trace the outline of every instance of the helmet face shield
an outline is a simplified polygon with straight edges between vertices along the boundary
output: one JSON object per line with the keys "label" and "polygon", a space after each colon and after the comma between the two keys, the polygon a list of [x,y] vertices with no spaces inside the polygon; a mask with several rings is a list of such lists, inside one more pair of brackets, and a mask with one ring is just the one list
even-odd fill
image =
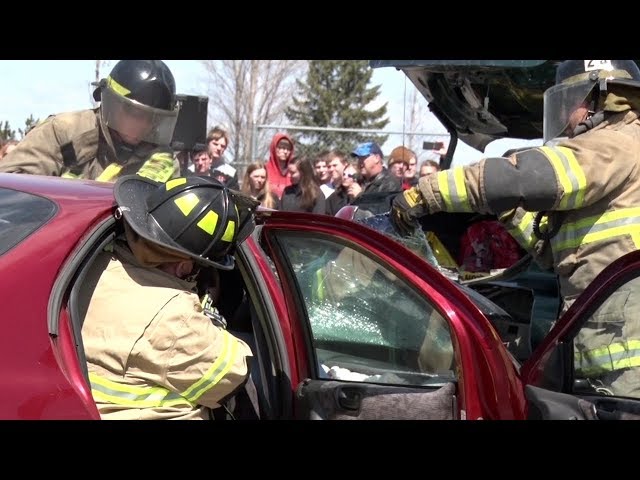
{"label": "helmet face shield", "polygon": [[570,120],[571,116],[580,106],[584,104],[592,91],[596,86],[596,82],[588,79],[574,83],[559,84],[547,89],[544,94],[544,109],[543,132],[543,139],[545,143],[554,138],[564,135],[572,135],[567,130],[570,125]]}
{"label": "helmet face shield", "polygon": [[101,93],[101,114],[104,125],[116,131],[124,142],[134,146],[144,142],[156,145],[168,145],[171,141],[177,120],[179,109],[178,105],[174,110],[163,110],[147,106],[118,94],[109,87],[104,87]]}

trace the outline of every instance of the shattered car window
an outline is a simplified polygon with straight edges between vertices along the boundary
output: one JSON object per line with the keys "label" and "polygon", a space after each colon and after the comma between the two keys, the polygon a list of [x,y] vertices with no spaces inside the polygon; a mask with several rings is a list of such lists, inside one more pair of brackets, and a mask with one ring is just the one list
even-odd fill
{"label": "shattered car window", "polygon": [[279,241],[291,262],[295,277],[307,311],[318,362],[318,373],[320,377],[393,384],[428,385],[455,378],[453,349],[448,322],[423,297],[385,266],[363,252],[337,242],[332,238],[311,237],[299,234],[280,234]]}

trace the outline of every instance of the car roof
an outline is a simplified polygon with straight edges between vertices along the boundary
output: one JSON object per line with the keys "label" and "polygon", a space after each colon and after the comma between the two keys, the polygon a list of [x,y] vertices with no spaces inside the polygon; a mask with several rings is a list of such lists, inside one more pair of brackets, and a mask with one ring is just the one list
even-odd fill
{"label": "car roof", "polygon": [[0,173],[0,187],[18,190],[38,195],[46,196],[61,202],[70,201],[76,201],[80,198],[88,202],[92,201],[113,203],[113,183],[103,182],[91,180],[69,179],[51,176],[21,174],[11,173]]}

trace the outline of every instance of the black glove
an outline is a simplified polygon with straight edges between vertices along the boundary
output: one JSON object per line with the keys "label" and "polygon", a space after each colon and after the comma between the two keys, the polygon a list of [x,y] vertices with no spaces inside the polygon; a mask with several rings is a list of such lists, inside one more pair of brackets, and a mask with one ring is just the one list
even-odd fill
{"label": "black glove", "polygon": [[428,209],[423,200],[422,195],[418,187],[412,187],[395,197],[392,202],[392,206],[390,214],[390,218],[394,226],[400,235],[405,236],[411,235],[419,227],[418,218],[428,214]]}

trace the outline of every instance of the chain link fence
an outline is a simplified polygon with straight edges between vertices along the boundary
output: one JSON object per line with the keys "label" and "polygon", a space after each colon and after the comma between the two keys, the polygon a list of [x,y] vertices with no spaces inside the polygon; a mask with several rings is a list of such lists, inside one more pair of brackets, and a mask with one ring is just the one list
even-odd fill
{"label": "chain link fence", "polygon": [[381,147],[387,161],[390,151],[397,146],[404,146],[414,151],[417,155],[418,165],[422,161],[428,159],[438,160],[438,155],[426,143],[442,142],[446,148],[449,142],[449,135],[440,133],[408,132],[358,129],[311,127],[284,125],[256,125],[252,134],[253,139],[249,159],[235,162],[234,165],[241,181],[248,164],[258,160],[265,161],[269,159],[269,148],[271,140],[276,133],[286,133],[296,141],[295,151],[296,155],[307,155],[312,157],[330,149],[336,149],[341,150],[348,154],[360,143],[370,141],[376,141]]}

